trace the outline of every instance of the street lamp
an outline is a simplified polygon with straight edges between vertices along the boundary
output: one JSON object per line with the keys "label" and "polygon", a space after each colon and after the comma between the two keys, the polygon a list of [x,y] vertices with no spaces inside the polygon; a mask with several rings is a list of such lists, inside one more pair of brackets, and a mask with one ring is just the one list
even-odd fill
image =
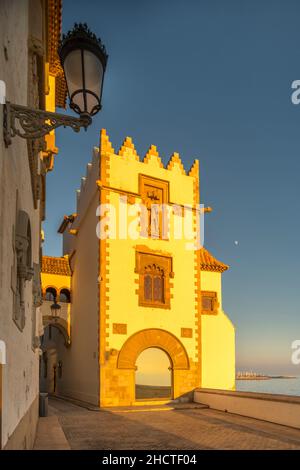
{"label": "street lamp", "polygon": [[59,319],[60,315],[60,312],[61,306],[57,303],[56,298],[50,308],[51,310],[51,315],[55,322]]}
{"label": "street lamp", "polygon": [[104,75],[108,57],[104,46],[99,38],[89,30],[86,24],[75,24],[73,29],[64,36],[58,51],[65,75],[70,102],[70,107],[81,116],[75,117],[31,108],[6,102],[4,106],[4,140],[7,148],[11,143],[11,138],[17,135],[26,139],[38,139],[60,126],[70,127],[77,133],[81,127],[87,128],[91,124],[93,116],[100,111]]}
{"label": "street lamp", "polygon": [[70,101],[70,106],[77,114],[92,116],[96,114],[101,108],[101,100],[104,74],[106,67],[108,57],[104,46],[101,42],[88,28],[86,24],[75,24],[73,29],[68,34],[64,36],[58,52],[64,71],[66,79]]}

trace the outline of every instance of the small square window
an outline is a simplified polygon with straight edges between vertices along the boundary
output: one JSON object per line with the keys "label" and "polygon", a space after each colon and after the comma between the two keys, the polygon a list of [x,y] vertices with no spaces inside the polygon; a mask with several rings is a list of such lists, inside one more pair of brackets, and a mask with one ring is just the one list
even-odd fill
{"label": "small square window", "polygon": [[217,293],[212,291],[202,291],[202,313],[207,314],[217,314],[218,306],[217,297]]}

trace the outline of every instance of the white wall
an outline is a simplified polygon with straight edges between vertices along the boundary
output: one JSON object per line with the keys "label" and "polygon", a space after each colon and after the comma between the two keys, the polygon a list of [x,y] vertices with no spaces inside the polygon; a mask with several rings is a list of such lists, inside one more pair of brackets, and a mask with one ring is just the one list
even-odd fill
{"label": "white wall", "polygon": [[[20,421],[32,405],[38,393],[38,351],[32,351],[32,282],[26,282],[25,297],[25,308],[26,324],[22,333],[13,321],[13,299],[11,287],[11,270],[13,263],[13,227],[16,220],[16,189],[19,194],[19,207],[28,213],[31,222],[32,238],[32,261],[39,263],[39,211],[33,209],[33,202],[26,141],[17,137],[13,138],[11,146],[6,150],[4,143],[2,131],[3,119],[3,106],[0,105],[0,255],[0,339],[5,340],[7,351],[7,364],[2,367],[3,375],[3,405],[2,428],[2,446],[4,446]],[[5,80],[7,92],[7,99],[14,103],[27,105],[28,43],[28,0],[1,0],[0,17],[0,80]]]}
{"label": "white wall", "polygon": [[99,243],[96,233],[96,209],[98,205],[98,191],[94,180],[94,194],[88,202],[89,207],[83,209],[85,215],[84,222],[80,228],[78,235],[74,237],[73,247],[76,251],[70,262],[73,273],[71,287],[71,345],[68,349],[59,341],[58,359],[63,361],[63,376],[59,383],[59,393],[97,405],[99,404],[99,367],[98,334],[99,313],[98,302],[98,251]]}

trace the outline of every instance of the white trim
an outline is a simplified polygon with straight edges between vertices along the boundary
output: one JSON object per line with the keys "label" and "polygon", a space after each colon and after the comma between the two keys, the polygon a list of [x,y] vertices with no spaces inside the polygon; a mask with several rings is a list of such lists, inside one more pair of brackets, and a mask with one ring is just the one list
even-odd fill
{"label": "white trim", "polygon": [[4,341],[2,340],[0,340],[0,364],[5,365],[6,363],[6,345]]}
{"label": "white trim", "polygon": [[6,85],[4,81],[2,80],[0,80],[0,104],[5,104],[6,102]]}

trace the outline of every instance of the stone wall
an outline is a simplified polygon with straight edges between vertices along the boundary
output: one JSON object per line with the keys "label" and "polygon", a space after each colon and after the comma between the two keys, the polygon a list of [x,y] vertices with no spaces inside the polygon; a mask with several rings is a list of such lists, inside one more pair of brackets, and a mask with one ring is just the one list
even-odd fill
{"label": "stone wall", "polygon": [[[114,350],[106,354],[105,364],[100,366],[100,381],[101,385],[100,392],[100,406],[104,407],[109,406],[130,406],[136,404],[135,389],[135,367],[134,365],[129,368],[122,368],[118,367],[118,360],[120,355],[119,351]],[[173,365],[172,372],[172,399],[180,401],[192,401],[193,397],[193,392],[198,384],[198,370],[199,365],[190,358],[187,367],[183,368],[178,368],[174,367],[174,359],[170,358]]]}
{"label": "stone wall", "polygon": [[194,402],[208,405],[210,408],[240,415],[254,418],[296,428],[300,428],[300,397],[249,392],[240,392],[223,390],[203,389],[196,389],[194,393]]}
{"label": "stone wall", "polygon": [[[15,261],[14,242],[15,238],[17,206],[28,214],[31,226],[32,252],[32,262],[39,264],[40,230],[40,216],[39,207],[34,207],[30,167],[26,140],[14,136],[10,146],[6,149],[1,130],[0,138],[0,271],[0,338],[6,342],[7,362],[2,368],[2,447],[6,445],[10,448],[21,448],[28,447],[32,444],[36,421],[35,413],[38,390],[38,350],[33,349],[33,290],[32,281],[25,281],[24,300],[24,329],[13,320],[14,315],[12,281],[12,272]],[[6,83],[6,99],[16,104],[27,105],[29,97],[28,81],[29,57],[29,1],[2,0],[0,11],[0,79]],[[35,17],[38,21],[40,11],[40,2],[36,2]],[[3,125],[3,106],[0,105],[0,129]]]}
{"label": "stone wall", "polygon": [[28,450],[32,449],[35,441],[36,432],[38,420],[38,412],[39,404],[38,397],[36,397],[32,404],[22,418],[14,431],[10,436],[3,450]]}

